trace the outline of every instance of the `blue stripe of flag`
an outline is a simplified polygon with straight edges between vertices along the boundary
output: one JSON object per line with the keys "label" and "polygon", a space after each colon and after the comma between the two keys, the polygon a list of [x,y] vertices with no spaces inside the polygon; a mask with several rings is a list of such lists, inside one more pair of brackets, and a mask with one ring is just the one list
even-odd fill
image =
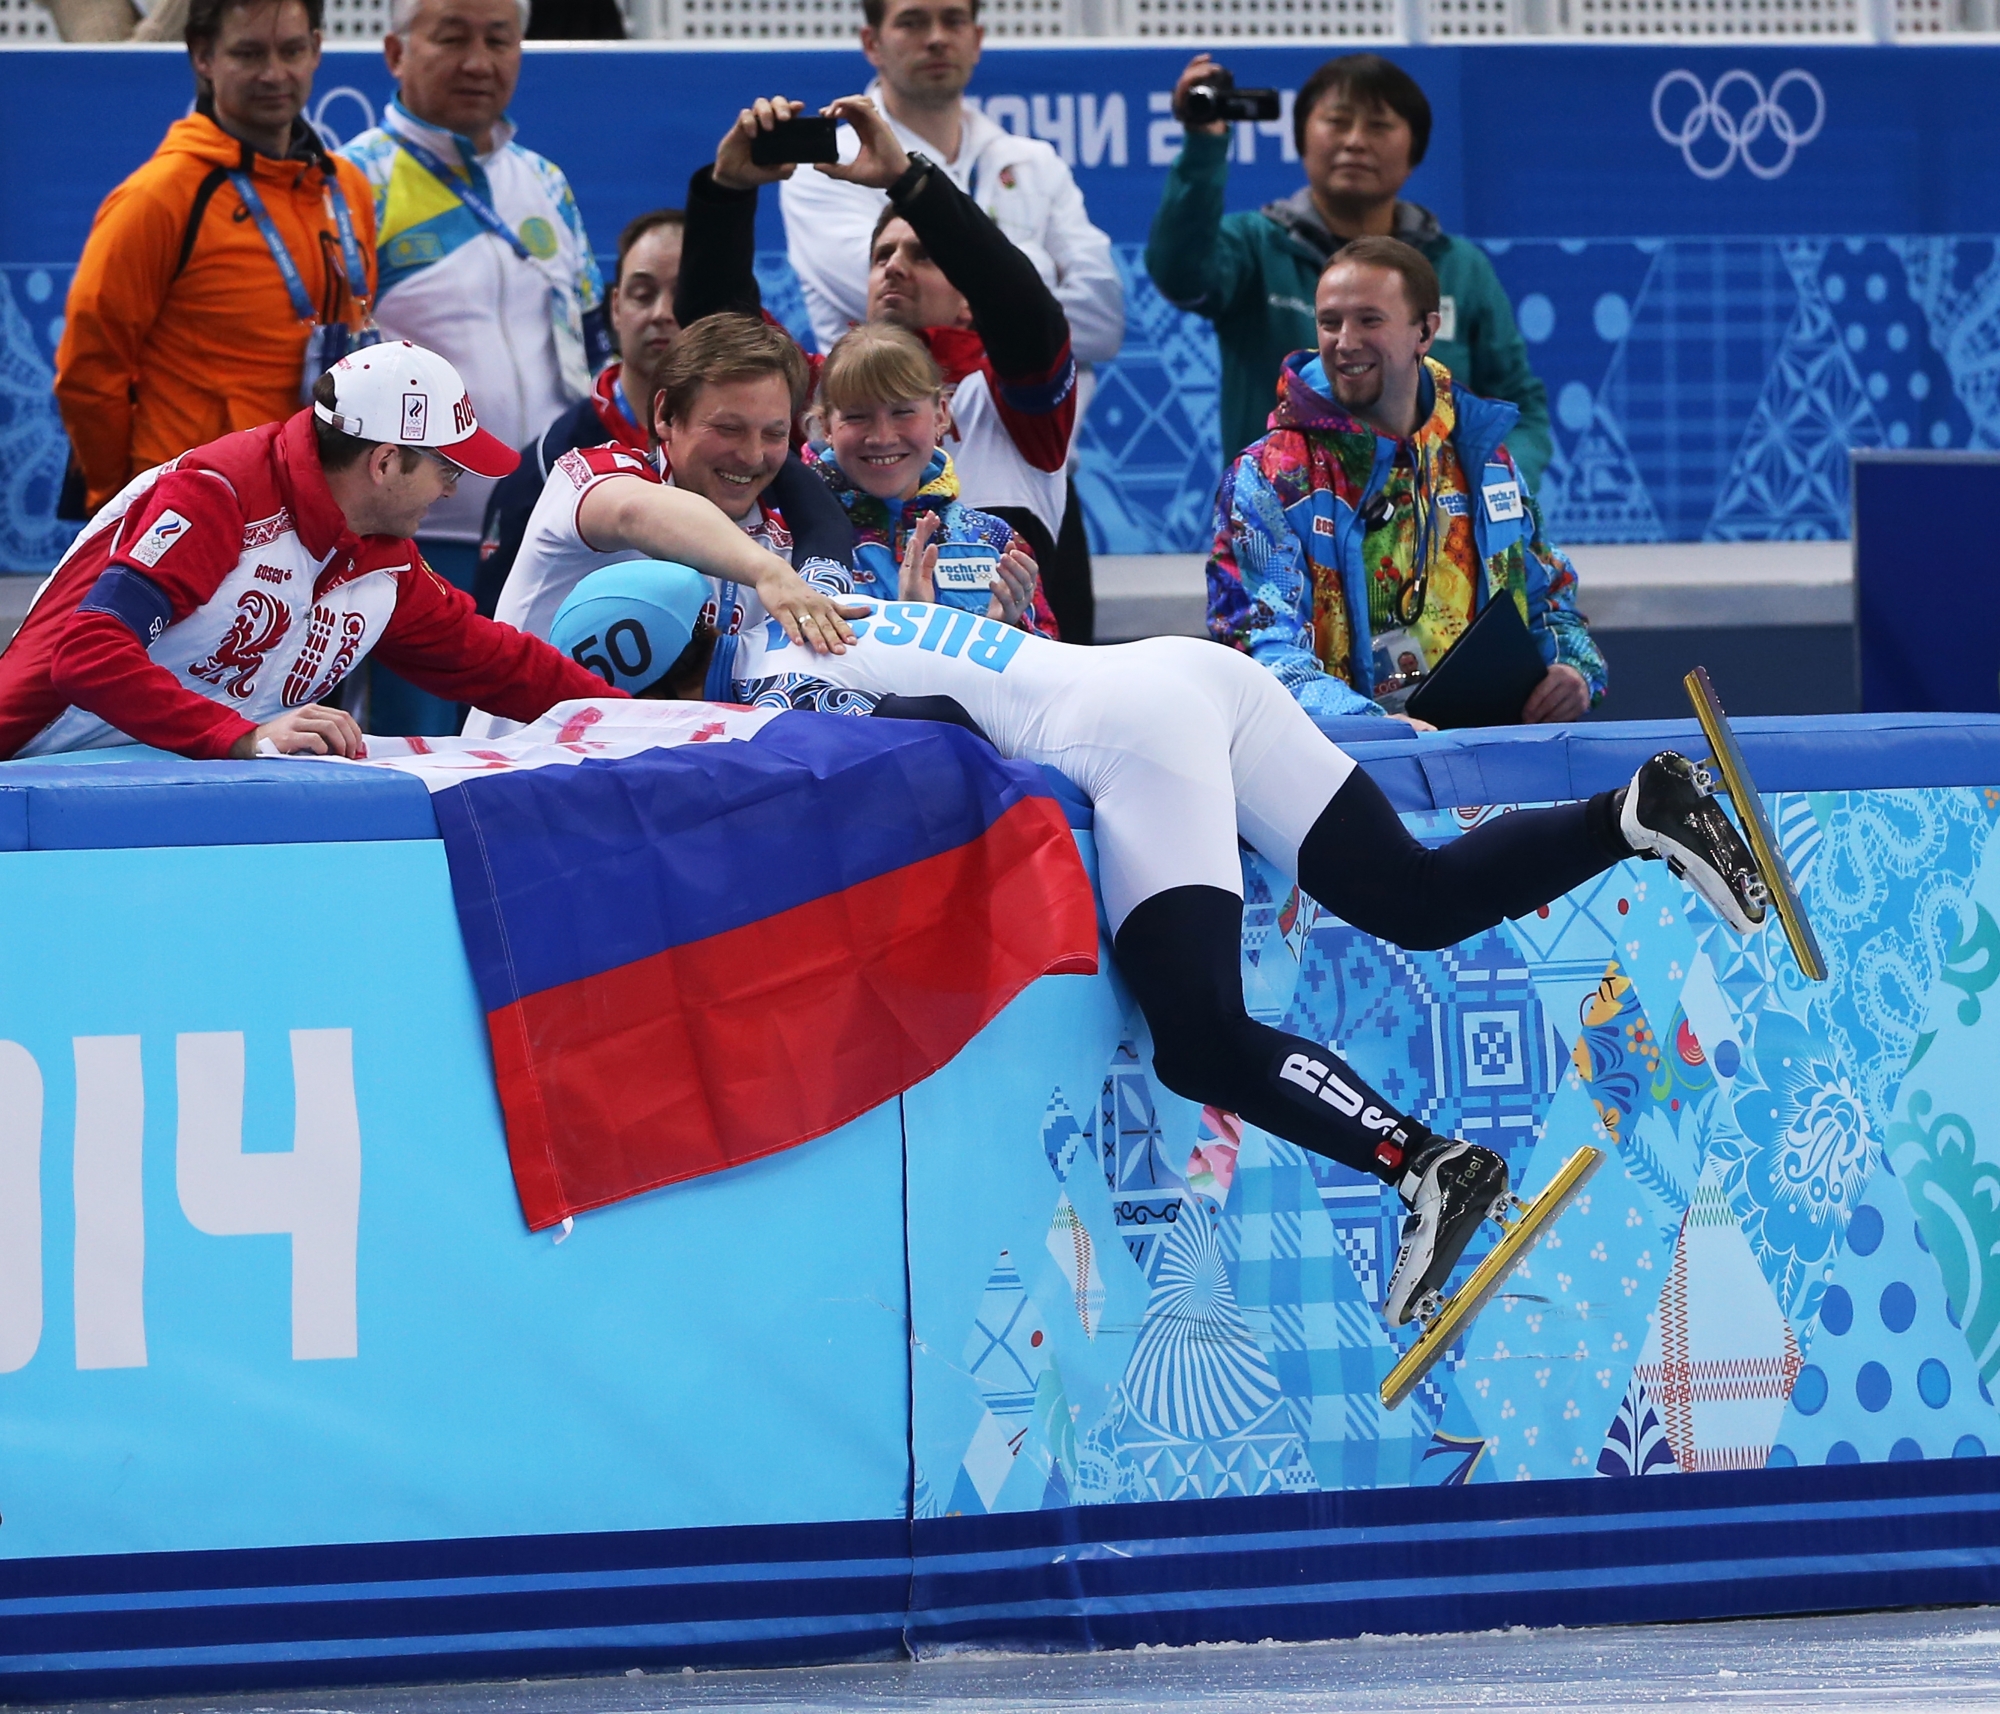
{"label": "blue stripe of flag", "polygon": [[1022,798],[1049,795],[1048,783],[1031,764],[1008,762],[969,732],[938,723],[870,720],[796,712],[779,715],[748,741],[689,744],[630,757],[480,776],[433,797],[468,955],[485,1010],[759,921],[968,844]]}

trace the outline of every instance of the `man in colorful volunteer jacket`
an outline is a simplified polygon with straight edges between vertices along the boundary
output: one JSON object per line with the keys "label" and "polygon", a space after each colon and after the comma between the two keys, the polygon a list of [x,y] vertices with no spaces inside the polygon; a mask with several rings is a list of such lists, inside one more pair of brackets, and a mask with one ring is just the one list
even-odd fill
{"label": "man in colorful volunteer jacket", "polygon": [[[528,0],[393,0],[383,52],[399,87],[379,126],[353,139],[340,153],[360,167],[374,191],[379,271],[378,322],[386,332],[438,351],[460,369],[497,437],[515,448],[534,442],[564,412],[589,396],[594,372],[612,355],[601,280],[570,185],[557,165],[520,145],[506,113],[520,73]],[[433,511],[420,544],[433,567],[459,588],[473,588],[490,481],[469,479]],[[457,730],[457,711],[376,677],[369,696],[376,730],[435,734]]]}
{"label": "man in colorful volunteer jacket", "polygon": [[1320,350],[1287,358],[1273,427],[1226,471],[1218,497],[1207,583],[1210,633],[1263,661],[1315,718],[1384,712],[1410,673],[1430,670],[1490,598],[1515,600],[1548,666],[1518,716],[1524,722],[1561,721],[1581,716],[1605,693],[1605,664],[1575,606],[1576,572],[1566,556],[1542,537],[1539,513],[1503,440],[1518,418],[1514,406],[1468,393],[1430,355],[1438,324],[1438,277],[1423,254],[1393,238],[1369,238],[1350,245],[1329,265],[1315,289]]}
{"label": "man in colorful volunteer jacket", "polygon": [[[1382,56],[1360,53],[1322,64],[1299,90],[1290,121],[1307,184],[1288,198],[1226,217],[1223,208],[1232,127],[1224,123],[1190,125],[1155,215],[1146,252],[1148,274],[1170,302],[1214,322],[1220,351],[1223,466],[1264,431],[1284,357],[1312,339],[1314,285],[1330,257],[1345,243],[1365,236],[1395,236],[1422,250],[1440,277],[1440,322],[1433,353],[1462,384],[1481,396],[1513,402],[1519,414],[1506,440],[1530,491],[1537,487],[1552,452],[1546,387],[1534,374],[1505,292],[1482,249],[1445,233],[1430,210],[1398,198],[1405,182],[1424,156],[1431,129],[1431,106],[1410,75]],[[1176,88],[1174,112],[1182,117],[1189,88],[1213,78],[1219,69],[1204,53],[1189,65]]]}

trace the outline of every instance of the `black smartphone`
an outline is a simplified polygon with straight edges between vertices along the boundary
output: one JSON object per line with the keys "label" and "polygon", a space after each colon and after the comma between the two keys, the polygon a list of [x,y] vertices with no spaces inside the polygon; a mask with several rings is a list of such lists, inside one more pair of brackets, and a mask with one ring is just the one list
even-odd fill
{"label": "black smartphone", "polygon": [[836,132],[838,121],[833,117],[801,116],[792,119],[779,121],[768,131],[760,130],[751,141],[751,160],[754,165],[767,166],[794,163],[835,162],[839,159]]}

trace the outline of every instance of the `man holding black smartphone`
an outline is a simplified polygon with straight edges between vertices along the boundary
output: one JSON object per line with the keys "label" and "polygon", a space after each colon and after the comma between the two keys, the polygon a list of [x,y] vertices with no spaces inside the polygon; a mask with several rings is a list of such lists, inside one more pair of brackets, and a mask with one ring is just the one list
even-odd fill
{"label": "man holding black smartphone", "polygon": [[[1110,362],[1123,344],[1125,291],[1108,236],[1093,224],[1070,168],[1047,141],[1008,132],[964,95],[984,45],[977,0],[864,0],[860,47],[878,74],[867,90],[903,150],[922,153],[984,212],[1031,262],[1064,309],[1079,367],[1078,418],[1089,405],[1092,365]],[[879,186],[802,172],[780,187],[789,251],[821,351],[851,324],[869,318],[870,235],[884,204]],[[1065,479],[1049,502],[1032,509],[1051,540],[1039,546],[1051,600],[1066,636],[1087,642],[1093,616],[1088,553],[1073,485]],[[990,511],[1000,495],[985,490],[980,469],[962,468],[969,503]],[[850,161],[858,151],[851,137],[843,146]]]}
{"label": "man holding black smartphone", "polygon": [[[1047,567],[1063,505],[1063,473],[1076,412],[1076,368],[1064,309],[1033,263],[932,160],[904,148],[896,132],[865,96],[836,100],[820,117],[849,125],[859,147],[845,161],[827,161],[822,128],[796,129],[803,107],[782,97],[756,101],[722,140],[714,163],[697,171],[689,184],[686,235],[675,313],[684,328],[714,312],[762,313],[761,293],[754,272],[756,198],[761,185],[821,174],[886,193],[865,250],[869,257],[865,319],[891,322],[919,335],[945,374],[952,420],[944,445],[954,461],[964,503],[1004,518],[1031,546],[1038,566]],[[809,171],[797,170],[800,155],[822,157]]]}
{"label": "man holding black smartphone", "polygon": [[1291,196],[1252,212],[1223,214],[1231,125],[1204,108],[1198,92],[1227,84],[1228,74],[1204,52],[1190,63],[1176,86],[1173,110],[1187,132],[1152,225],[1146,256],[1147,271],[1165,298],[1215,323],[1221,358],[1222,466],[1263,433],[1286,356],[1315,342],[1313,295],[1322,268],[1344,244],[1365,236],[1394,236],[1423,252],[1441,279],[1440,322],[1431,354],[1476,394],[1513,403],[1519,418],[1506,441],[1532,491],[1552,455],[1546,388],[1533,373],[1509,301],[1483,250],[1444,233],[1430,210],[1398,199],[1405,182],[1424,157],[1433,123],[1429,102],[1409,74],[1378,54],[1352,54],[1323,63],[1297,93],[1291,121],[1306,184]]}

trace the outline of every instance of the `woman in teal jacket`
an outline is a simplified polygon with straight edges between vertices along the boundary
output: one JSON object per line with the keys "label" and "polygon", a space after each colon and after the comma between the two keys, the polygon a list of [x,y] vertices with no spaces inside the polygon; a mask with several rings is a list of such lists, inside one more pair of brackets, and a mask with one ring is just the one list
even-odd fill
{"label": "woman in teal jacket", "polygon": [[[1485,253],[1470,242],[1445,235],[1432,212],[1395,194],[1426,152],[1431,124],[1429,104],[1409,74],[1374,54],[1330,60],[1299,91],[1293,114],[1295,138],[1308,183],[1294,194],[1254,212],[1223,214],[1230,126],[1190,126],[1152,224],[1146,255],[1147,272],[1167,300],[1214,323],[1222,357],[1221,416],[1223,466],[1264,433],[1286,356],[1318,342],[1313,313],[1314,285],[1333,253],[1353,237],[1378,234],[1403,239],[1428,257],[1440,278],[1442,325],[1430,351],[1471,393],[1512,403],[1519,413],[1506,444],[1531,492],[1552,456],[1547,391],[1532,370],[1510,303]],[[1176,93],[1176,112],[1187,88],[1217,70],[1204,54],[1189,66]]]}

